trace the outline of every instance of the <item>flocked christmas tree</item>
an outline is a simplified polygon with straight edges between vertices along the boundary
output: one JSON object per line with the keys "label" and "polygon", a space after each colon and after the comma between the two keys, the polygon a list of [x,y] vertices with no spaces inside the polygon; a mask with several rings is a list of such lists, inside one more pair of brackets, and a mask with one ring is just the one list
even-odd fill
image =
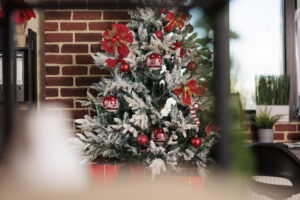
{"label": "flocked christmas tree", "polygon": [[193,31],[193,26],[188,23],[190,15],[173,10],[159,9],[146,8],[129,11],[131,22],[126,25],[120,24],[113,24],[111,30],[107,30],[103,33],[101,45],[104,53],[100,52],[92,55],[97,66],[102,69],[108,69],[111,73],[111,77],[102,79],[99,83],[95,83],[92,87],[99,93],[96,97],[89,94],[89,101],[81,101],[82,105],[88,107],[94,111],[95,115],[76,120],[78,127],[84,131],[78,134],[77,144],[80,144],[88,162],[92,162],[99,158],[106,158],[132,162],[138,162],[150,167],[153,176],[167,170],[179,170],[182,163],[197,167],[202,176],[211,162],[209,155],[211,148],[215,142],[216,134],[212,131],[211,108],[213,99],[209,87],[212,74],[213,62],[212,53],[208,46],[211,41],[206,38],[199,39]]}

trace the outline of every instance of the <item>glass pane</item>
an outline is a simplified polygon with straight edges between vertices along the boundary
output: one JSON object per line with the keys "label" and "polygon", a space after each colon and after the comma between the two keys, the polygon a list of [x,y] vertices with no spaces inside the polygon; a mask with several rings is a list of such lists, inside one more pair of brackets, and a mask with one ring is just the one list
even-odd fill
{"label": "glass pane", "polygon": [[283,39],[284,35],[283,8],[283,0],[232,0],[230,6],[230,20],[231,30],[238,35],[238,39],[231,39],[231,46],[232,68],[231,72],[232,90],[236,92],[240,92],[245,109],[250,110],[255,109],[255,75],[273,75],[282,74],[284,70],[284,44]]}

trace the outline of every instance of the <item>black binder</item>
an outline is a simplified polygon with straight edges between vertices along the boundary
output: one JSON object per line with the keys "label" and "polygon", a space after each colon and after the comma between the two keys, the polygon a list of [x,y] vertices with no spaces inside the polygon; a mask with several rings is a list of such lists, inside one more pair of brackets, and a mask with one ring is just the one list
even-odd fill
{"label": "black binder", "polygon": [[25,71],[25,53],[20,51],[18,51],[16,55],[16,98],[17,102],[24,102],[25,100],[25,75],[24,77]]}
{"label": "black binder", "polygon": [[[24,103],[30,105],[34,105],[37,100],[37,86],[36,82],[37,80],[36,69],[37,65],[36,56],[36,33],[29,29],[28,32],[28,39],[27,46],[22,48],[16,48],[14,52],[16,53],[15,59],[12,66],[10,66],[14,82],[11,83],[14,89],[13,94],[13,101],[20,103]],[[0,67],[0,103],[4,102],[4,93],[3,72],[3,65],[4,55],[3,53],[4,49],[0,46],[0,64],[2,64]]]}

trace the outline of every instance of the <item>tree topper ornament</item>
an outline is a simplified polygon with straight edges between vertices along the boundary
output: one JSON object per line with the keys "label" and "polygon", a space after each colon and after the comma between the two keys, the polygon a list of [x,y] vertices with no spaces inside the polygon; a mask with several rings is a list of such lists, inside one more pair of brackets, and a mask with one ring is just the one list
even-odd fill
{"label": "tree topper ornament", "polygon": [[106,30],[103,34],[102,48],[107,52],[112,53],[110,54],[115,54],[117,50],[120,57],[126,57],[129,53],[130,51],[127,45],[127,43],[132,43],[133,41],[133,35],[130,29],[126,26],[122,24],[113,24],[112,26],[112,30]]}
{"label": "tree topper ornament", "polygon": [[177,96],[181,96],[182,102],[183,103],[187,105],[192,106],[193,103],[192,98],[193,95],[197,95],[199,96],[203,95],[206,90],[206,88],[200,86],[198,82],[194,79],[190,79],[186,84],[176,88],[172,90]]}

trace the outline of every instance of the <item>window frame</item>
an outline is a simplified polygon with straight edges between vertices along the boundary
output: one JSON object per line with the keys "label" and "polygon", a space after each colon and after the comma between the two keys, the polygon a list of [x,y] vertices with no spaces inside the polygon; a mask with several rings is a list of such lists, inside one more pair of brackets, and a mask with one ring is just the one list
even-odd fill
{"label": "window frame", "polygon": [[[297,8],[297,0],[283,0],[283,15],[284,29],[283,38],[284,36],[283,47],[284,63],[283,70],[284,74],[286,74],[290,75],[291,79],[290,98],[289,104],[290,108],[290,120],[294,122],[297,118],[296,112],[297,108],[297,83],[296,54],[295,47],[296,49],[295,41],[296,43],[295,36],[296,31],[295,24],[295,15]],[[248,115],[252,115],[256,113],[256,109],[246,109],[245,111]]]}
{"label": "window frame", "polygon": [[296,50],[295,52],[296,44],[295,46],[296,40],[295,36],[296,32],[295,19],[295,14],[297,7],[297,0],[284,0],[284,56],[284,73],[290,75],[291,79],[290,100],[289,104],[290,108],[290,118],[292,121],[296,119],[297,119],[296,113],[297,105],[297,79]]}

